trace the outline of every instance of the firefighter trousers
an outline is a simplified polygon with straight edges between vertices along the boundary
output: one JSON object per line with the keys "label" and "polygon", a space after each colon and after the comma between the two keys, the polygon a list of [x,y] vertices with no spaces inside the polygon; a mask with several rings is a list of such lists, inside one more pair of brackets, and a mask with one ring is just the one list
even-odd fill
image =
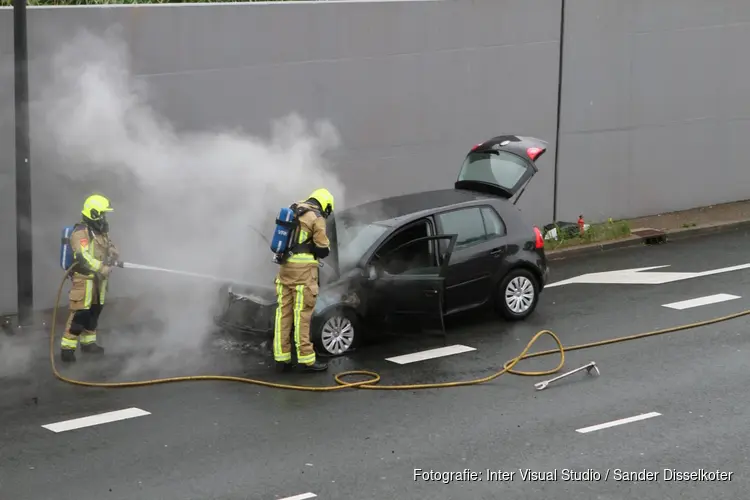
{"label": "firefighter trousers", "polygon": [[103,288],[107,287],[98,280],[89,280],[74,278],[70,294],[69,314],[61,341],[61,350],[77,350],[79,339],[82,346],[92,345],[96,343],[98,322],[103,308]]}
{"label": "firefighter trousers", "polygon": [[315,266],[286,264],[282,266],[276,279],[277,305],[274,326],[274,335],[273,348],[275,362],[290,362],[292,358],[291,354],[292,348],[291,334],[293,333],[297,359],[298,363],[308,365],[315,363],[316,357],[310,338],[310,330],[312,314],[316,304],[318,292],[318,267],[316,262]]}

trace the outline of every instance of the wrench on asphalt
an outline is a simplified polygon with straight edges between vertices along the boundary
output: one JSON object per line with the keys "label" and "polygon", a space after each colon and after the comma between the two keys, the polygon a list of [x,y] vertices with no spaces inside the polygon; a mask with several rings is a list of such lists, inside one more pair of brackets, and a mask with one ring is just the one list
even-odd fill
{"label": "wrench on asphalt", "polygon": [[578,368],[558,376],[549,380],[540,382],[535,384],[536,390],[543,390],[551,383],[583,370],[587,370],[590,375],[592,368],[596,371],[597,376],[600,372],[595,362],[593,361],[589,363]]}

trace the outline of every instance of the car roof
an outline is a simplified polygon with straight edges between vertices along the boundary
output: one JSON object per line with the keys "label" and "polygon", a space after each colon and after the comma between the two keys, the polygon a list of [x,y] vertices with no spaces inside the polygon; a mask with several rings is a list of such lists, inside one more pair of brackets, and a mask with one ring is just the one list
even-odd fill
{"label": "car roof", "polygon": [[351,207],[341,211],[339,217],[349,220],[353,219],[360,223],[367,224],[376,223],[381,225],[392,226],[400,225],[411,220],[415,220],[433,213],[441,208],[465,204],[481,200],[503,200],[497,196],[461,189],[445,189],[439,190],[418,192],[375,200]]}

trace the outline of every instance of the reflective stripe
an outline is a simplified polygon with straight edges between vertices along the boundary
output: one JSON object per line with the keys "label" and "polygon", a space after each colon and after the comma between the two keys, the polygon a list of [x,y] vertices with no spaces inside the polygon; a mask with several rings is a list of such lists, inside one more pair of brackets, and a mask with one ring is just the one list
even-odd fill
{"label": "reflective stripe", "polygon": [[[314,255],[310,253],[292,253],[287,260],[287,262],[298,263],[316,263],[318,262]],[[298,243],[301,244],[305,243],[309,236],[308,232],[300,228],[300,233],[298,239]]]}
{"label": "reflective stripe", "polygon": [[313,364],[315,361],[315,353],[305,356],[298,356],[298,362],[302,364],[309,365]]}
{"label": "reflective stripe", "polygon": [[298,362],[304,364],[312,364],[315,360],[315,354],[314,352],[308,355],[302,356],[300,350],[300,340],[301,312],[304,305],[304,293],[305,285],[298,285],[295,287],[296,291],[296,297],[294,309],[294,323],[295,321],[294,333],[295,343]]}
{"label": "reflective stripe", "polygon": [[80,341],[82,345],[87,345],[95,343],[97,339],[96,333],[94,332],[91,332],[80,335]]}
{"label": "reflective stripe", "polygon": [[291,361],[291,353],[285,353],[287,354],[275,355],[274,356],[275,361],[282,362],[287,362]]}
{"label": "reflective stripe", "polygon": [[61,341],[61,348],[74,350],[77,348],[78,344],[78,340],[76,339],[70,339],[63,337]]}
{"label": "reflective stripe", "polygon": [[93,294],[94,282],[91,280],[85,280],[85,286],[84,309],[90,309],[93,301]]}
{"label": "reflective stripe", "polygon": [[299,254],[292,254],[287,260],[287,262],[296,263],[318,263],[317,259],[311,254],[307,253],[301,253]]}
{"label": "reflective stripe", "polygon": [[97,302],[101,305],[104,305],[106,294],[107,289],[108,281],[107,279],[102,279],[99,284],[99,302]]}
{"label": "reflective stripe", "polygon": [[276,293],[277,291],[277,306],[274,327],[274,339],[273,343],[274,357],[275,361],[282,362],[291,361],[291,352],[287,353],[284,353],[282,347],[282,334],[281,330],[283,290],[283,286],[277,279]]}
{"label": "reflective stripe", "polygon": [[103,264],[102,262],[94,258],[94,249],[95,241],[92,239],[86,247],[81,247],[77,253],[83,260],[92,271],[98,272],[101,268]]}

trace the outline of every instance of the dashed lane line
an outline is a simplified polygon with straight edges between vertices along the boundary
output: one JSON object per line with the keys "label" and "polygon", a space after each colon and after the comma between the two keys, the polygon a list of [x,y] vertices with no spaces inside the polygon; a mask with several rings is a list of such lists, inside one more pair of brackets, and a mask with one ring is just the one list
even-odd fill
{"label": "dashed lane line", "polygon": [[454,345],[422,351],[404,355],[394,357],[386,358],[387,361],[403,365],[420,361],[468,352],[476,350],[475,348],[462,345]]}
{"label": "dashed lane line", "polygon": [[663,307],[679,310],[683,310],[696,307],[724,302],[741,298],[740,296],[722,293],[720,294],[710,295],[682,301],[667,304],[663,304]]}
{"label": "dashed lane line", "polygon": [[651,412],[643,414],[599,424],[593,426],[577,429],[576,432],[581,433],[587,433],[596,431],[621,425],[644,420],[662,415],[656,412]]}
{"label": "dashed lane line", "polygon": [[57,433],[108,423],[149,415],[151,413],[138,408],[128,408],[122,410],[114,411],[60,422],[44,425],[42,427],[51,431]]}
{"label": "dashed lane line", "polygon": [[318,497],[317,496],[317,495],[313,493],[307,492],[309,493],[305,493],[289,497],[287,497],[279,499],[280,500],[305,500]]}

